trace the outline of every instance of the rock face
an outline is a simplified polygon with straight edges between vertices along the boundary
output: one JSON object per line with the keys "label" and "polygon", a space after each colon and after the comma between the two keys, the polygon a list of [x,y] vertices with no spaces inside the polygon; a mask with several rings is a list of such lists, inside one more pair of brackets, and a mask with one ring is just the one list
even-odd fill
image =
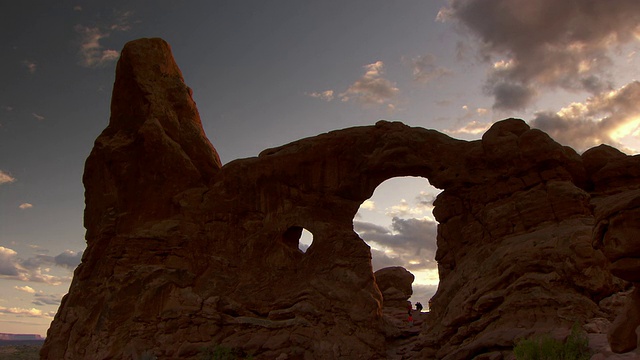
{"label": "rock face", "polygon": [[640,324],[640,172],[640,159],[636,157],[628,157],[611,147],[602,145],[584,153],[585,165],[592,170],[591,182],[595,190],[592,201],[595,207],[596,226],[594,233],[594,247],[601,249],[611,264],[609,269],[616,276],[633,283],[634,289],[628,297],[624,310],[618,315],[609,332],[608,338],[611,349],[615,352],[622,353],[636,349],[638,342],[636,329]]}
{"label": "rock face", "polygon": [[389,267],[378,270],[374,274],[376,283],[383,297],[383,306],[399,308],[406,310],[408,305],[409,305],[408,300],[413,293],[412,286],[415,276],[405,269],[401,267]]}
{"label": "rock face", "polygon": [[[372,271],[370,249],[353,230],[353,215],[381,182],[396,176],[421,176],[443,191],[435,202],[435,216],[439,222],[437,259],[441,281],[429,317],[408,356],[423,359],[503,358],[517,339],[537,333],[568,330],[574,323],[601,316],[597,302],[620,289],[620,282],[611,276],[604,253],[592,247],[592,234],[595,223],[592,208],[638,184],[638,158],[610,151],[580,155],[516,118],[497,122],[479,141],[458,141],[438,132],[380,120],[376,125],[335,131],[263,151],[258,157],[233,161],[222,167],[216,152],[204,135],[195,105],[165,42],[159,39],[142,39],[126,44],[118,64],[109,125],[96,141],[85,167],[87,248],[50,329],[40,356],[44,359],[139,359],[145,357],[195,359],[220,346],[261,359],[385,359],[390,350],[383,319],[381,290]],[[302,227],[313,233],[314,241],[305,254],[298,250],[297,241]],[[625,274],[625,262],[616,273]]]}

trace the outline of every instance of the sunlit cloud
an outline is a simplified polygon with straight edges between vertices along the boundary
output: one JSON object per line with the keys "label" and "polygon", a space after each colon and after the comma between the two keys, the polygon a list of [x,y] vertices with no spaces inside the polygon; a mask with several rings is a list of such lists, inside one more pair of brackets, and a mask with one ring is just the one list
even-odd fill
{"label": "sunlit cloud", "polygon": [[33,74],[35,73],[37,69],[37,65],[34,61],[28,60],[24,60],[22,63],[27,69],[29,73]]}
{"label": "sunlit cloud", "polygon": [[24,286],[20,287],[18,286],[14,286],[14,289],[24,292],[28,293],[33,294],[36,292],[34,289],[29,286]]}
{"label": "sunlit cloud", "polygon": [[472,120],[456,128],[449,129],[445,129],[444,132],[451,135],[476,135],[481,134],[487,131],[491,127],[492,123],[481,122],[476,120]]}
{"label": "sunlit cloud", "polygon": [[365,74],[349,86],[347,90],[339,94],[340,100],[344,102],[355,101],[367,105],[382,105],[394,107],[396,106],[391,102],[396,98],[400,91],[395,84],[383,77],[384,71],[384,64],[381,60],[364,66]]}
{"label": "sunlit cloud", "polygon": [[391,217],[404,217],[411,216],[415,217],[417,216],[424,215],[425,212],[424,207],[421,206],[417,207],[411,206],[407,200],[401,199],[400,203],[385,209],[385,215]]}
{"label": "sunlit cloud", "polygon": [[334,98],[334,91],[332,90],[325,90],[327,91],[307,93],[311,97],[316,98],[327,101],[332,101]]}
{"label": "sunlit cloud", "polygon": [[29,203],[21,203],[23,204],[19,205],[19,208],[25,210],[23,209],[28,209],[33,207],[33,205]]}
{"label": "sunlit cloud", "polygon": [[361,204],[360,209],[369,210],[375,210],[376,208],[375,201],[369,199],[367,200],[366,200]]}
{"label": "sunlit cloud", "polygon": [[102,40],[109,37],[113,31],[126,31],[131,30],[130,19],[133,14],[131,11],[116,13],[113,23],[103,26],[85,26],[78,24],[73,28],[80,37],[80,48],[79,52],[80,58],[80,65],[89,68],[106,66],[114,62],[118,59],[120,54],[117,50],[105,48],[102,43]]}
{"label": "sunlit cloud", "polygon": [[454,73],[449,69],[436,65],[436,59],[434,55],[430,54],[411,58],[408,62],[413,74],[413,79],[418,82],[422,83],[426,83],[448,75],[452,75]]}
{"label": "sunlit cloud", "polygon": [[506,0],[449,0],[449,5],[439,12],[436,20],[458,23],[475,39],[480,41],[479,56],[490,65],[485,89],[486,93],[494,97],[494,108],[502,110],[516,110],[526,108],[536,100],[539,93],[543,88],[554,89],[559,88],[574,91],[586,91],[595,95],[612,87],[609,71],[613,64],[611,54],[620,50],[622,46],[639,41],[635,35],[640,31],[640,1],[595,2],[589,1],[563,1],[547,0],[526,2]]}
{"label": "sunlit cloud", "polygon": [[530,121],[531,126],[538,128],[546,132],[558,142],[572,147],[578,151],[583,151],[591,147],[604,143],[624,150],[624,145],[620,142],[624,137],[635,136],[640,133],[640,81],[635,81],[615,90],[606,91],[588,98],[583,103],[575,102],[555,112],[548,111],[536,113],[535,118]]}
{"label": "sunlit cloud", "polygon": [[40,121],[45,120],[45,117],[36,113],[32,113],[32,116],[36,119]]}
{"label": "sunlit cloud", "polygon": [[27,308],[18,308],[14,307],[10,308],[0,306],[0,314],[8,314],[24,316],[30,317],[41,318],[53,318],[56,312],[43,312],[42,310],[35,308],[25,309]]}
{"label": "sunlit cloud", "polygon": [[81,42],[82,42],[79,53],[81,57],[80,64],[85,67],[97,67],[104,66],[117,60],[119,56],[119,52],[112,49],[104,49],[100,42],[104,38],[108,37],[109,33],[104,31],[97,27],[87,27],[80,25],[76,25],[75,30],[81,37]]}
{"label": "sunlit cloud", "polygon": [[17,180],[8,173],[1,170],[0,171],[0,185],[10,183],[12,183],[16,181]]}

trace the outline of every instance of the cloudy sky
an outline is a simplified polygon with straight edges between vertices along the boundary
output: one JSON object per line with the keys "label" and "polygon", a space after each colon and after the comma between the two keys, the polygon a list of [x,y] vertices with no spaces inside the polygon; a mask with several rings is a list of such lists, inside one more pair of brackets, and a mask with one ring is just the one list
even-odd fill
{"label": "cloudy sky", "polygon": [[[0,3],[1,22],[0,91],[0,332],[45,334],[85,246],[82,219],[84,203],[81,179],[84,163],[98,134],[107,124],[115,64],[125,42],[142,37],[161,37],[168,41],[198,104],[204,128],[224,162],[259,154],[260,150],[339,128],[374,124],[378,119],[400,120],[410,125],[436,129],[459,139],[476,139],[496,120],[516,116],[580,151],[605,142],[632,154],[640,151],[640,2],[636,0],[448,0],[375,0],[271,1],[245,0],[68,1],[26,0]],[[438,280],[434,261],[436,224],[430,214],[432,200],[437,193],[424,178],[385,181],[354,219],[354,228],[373,248],[374,266],[403,265],[417,275],[416,299],[423,302]]]}

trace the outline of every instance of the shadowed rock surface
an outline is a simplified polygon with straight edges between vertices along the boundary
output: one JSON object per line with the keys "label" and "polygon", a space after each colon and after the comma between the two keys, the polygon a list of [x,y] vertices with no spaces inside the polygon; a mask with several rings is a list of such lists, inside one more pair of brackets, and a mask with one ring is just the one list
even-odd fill
{"label": "shadowed rock surface", "polygon": [[[96,141],[85,168],[87,248],[69,289],[49,330],[41,355],[42,359],[137,359],[151,354],[161,358],[198,359],[206,348],[224,347],[261,359],[385,359],[395,344],[382,313],[383,298],[372,271],[370,249],[353,230],[354,214],[380,183],[395,176],[425,176],[433,186],[444,190],[435,201],[434,215],[439,222],[437,255],[440,283],[429,314],[400,358],[439,359],[500,359],[509,353],[516,339],[538,333],[567,332],[573,324],[603,315],[597,302],[621,289],[622,283],[611,276],[605,255],[592,247],[593,201],[617,193],[622,193],[637,185],[639,158],[613,152],[581,156],[520,120],[510,119],[497,123],[478,141],[455,140],[439,132],[383,120],[374,125],[334,131],[264,151],[257,157],[237,160],[221,166],[215,150],[204,135],[195,104],[166,43],[159,39],[141,39],[126,44],[118,64],[109,125]],[[305,254],[297,249],[301,227],[311,231],[314,241]]]}
{"label": "shadowed rock surface", "polygon": [[415,278],[414,275],[402,267],[389,267],[378,270],[374,274],[376,283],[383,297],[383,307],[392,307],[399,308],[406,312],[408,306],[411,306],[408,300],[413,293],[412,284]]}

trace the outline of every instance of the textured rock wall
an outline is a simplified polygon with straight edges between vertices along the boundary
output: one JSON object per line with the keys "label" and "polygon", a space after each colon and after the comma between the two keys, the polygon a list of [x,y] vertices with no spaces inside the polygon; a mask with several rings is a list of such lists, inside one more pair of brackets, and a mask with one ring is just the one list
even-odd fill
{"label": "textured rock wall", "polygon": [[[258,358],[272,359],[285,354],[290,359],[385,359],[388,349],[382,312],[382,297],[372,272],[369,248],[353,230],[353,218],[361,203],[385,180],[399,176],[422,176],[443,191],[435,202],[435,215],[439,222],[437,258],[441,282],[414,353],[417,358],[469,359],[484,354],[500,356],[511,348],[516,337],[565,328],[598,314],[597,301],[619,289],[607,269],[607,259],[592,247],[592,192],[623,185],[627,181],[600,168],[595,176],[579,155],[519,120],[511,119],[496,123],[479,141],[465,142],[434,131],[409,127],[401,123],[380,121],[376,125],[339,130],[263,151],[258,157],[237,160],[221,167],[217,154],[203,133],[195,105],[165,42],[159,39],[142,39],[126,44],[118,64],[109,125],[97,139],[85,167],[87,250],[48,333],[41,355],[43,359],[136,358],[152,354],[161,358],[198,358],[207,347],[224,346]],[[313,232],[314,242],[305,254],[297,249],[300,227]]]}

